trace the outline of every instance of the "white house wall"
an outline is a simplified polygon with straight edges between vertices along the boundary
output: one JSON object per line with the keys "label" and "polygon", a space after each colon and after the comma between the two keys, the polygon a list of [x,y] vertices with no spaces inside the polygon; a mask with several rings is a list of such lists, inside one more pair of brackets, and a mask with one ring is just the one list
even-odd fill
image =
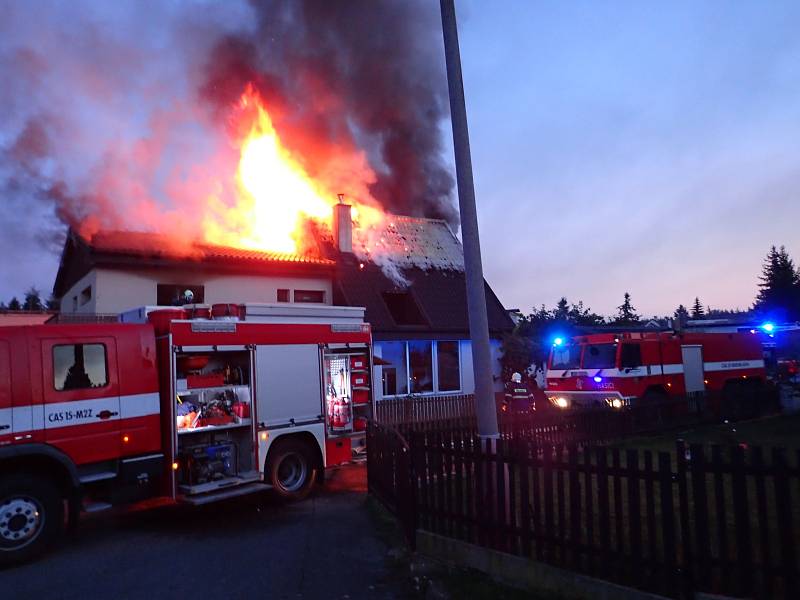
{"label": "white house wall", "polygon": [[[96,269],[83,278],[64,295],[61,304],[62,312],[97,313],[118,313],[139,306],[156,304],[158,284],[204,285],[204,303],[276,302],[278,289],[316,290],[325,292],[325,304],[331,304],[332,288],[330,278],[275,277],[260,275],[238,275],[199,273],[148,269],[123,271],[104,269]],[[73,298],[88,286],[92,284],[92,299],[88,304],[77,306],[77,311],[73,311]]]}
{"label": "white house wall", "polygon": [[[97,296],[96,298],[97,286],[97,274],[94,270],[83,277],[64,294],[60,302],[60,311],[66,313],[95,313],[99,312],[96,308]],[[81,304],[81,294],[87,287],[91,289],[91,299],[85,303]]]}

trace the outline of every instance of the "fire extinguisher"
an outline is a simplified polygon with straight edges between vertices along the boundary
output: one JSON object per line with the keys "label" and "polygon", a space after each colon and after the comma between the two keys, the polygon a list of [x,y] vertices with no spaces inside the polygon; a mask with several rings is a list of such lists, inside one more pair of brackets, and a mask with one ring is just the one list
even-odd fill
{"label": "fire extinguisher", "polygon": [[346,430],[351,420],[351,412],[349,402],[346,398],[336,398],[333,405],[332,418],[332,428],[335,430]]}

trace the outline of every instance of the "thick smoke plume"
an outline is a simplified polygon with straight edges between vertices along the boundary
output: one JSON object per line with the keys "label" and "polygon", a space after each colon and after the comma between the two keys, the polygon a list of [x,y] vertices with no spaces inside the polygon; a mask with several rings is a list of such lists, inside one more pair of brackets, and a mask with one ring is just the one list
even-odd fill
{"label": "thick smoke plume", "polygon": [[270,0],[250,3],[220,2],[47,3],[43,0],[30,7],[23,3],[0,2],[0,200],[9,217],[0,221],[2,238],[28,234],[57,241],[65,223],[88,235],[101,229],[150,229],[182,238],[195,237],[209,219],[223,221],[236,193],[230,175],[235,172],[239,151],[231,145],[228,112],[249,82],[265,98],[278,134],[312,176],[335,182],[344,156],[364,155],[364,188],[344,192],[369,195],[390,212],[458,220],[451,199],[453,182],[442,154],[441,124],[448,112],[437,4],[420,0]]}
{"label": "thick smoke plume", "polygon": [[330,164],[332,156],[343,147],[365,148],[378,179],[369,191],[389,211],[407,215],[438,217],[454,222],[456,217],[450,194],[454,183],[442,156],[441,122],[448,114],[440,28],[435,3],[404,0],[266,0],[252,3],[258,18],[256,30],[248,36],[234,35],[222,39],[213,50],[208,65],[208,79],[204,88],[205,95],[223,110],[240,95],[246,82],[253,82],[277,116],[276,129],[290,132],[284,139],[303,157],[312,176]]}

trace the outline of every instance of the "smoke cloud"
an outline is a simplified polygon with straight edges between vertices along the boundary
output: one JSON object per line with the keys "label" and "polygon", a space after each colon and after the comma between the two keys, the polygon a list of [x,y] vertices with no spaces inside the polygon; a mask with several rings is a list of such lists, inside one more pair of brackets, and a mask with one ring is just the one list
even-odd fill
{"label": "smoke cloud", "polygon": [[266,0],[252,3],[257,16],[257,28],[250,36],[232,35],[218,41],[210,57],[204,95],[223,109],[237,98],[246,82],[253,82],[270,107],[278,132],[287,132],[286,141],[303,159],[312,177],[329,168],[337,153],[347,148],[365,149],[378,178],[370,188],[371,195],[392,212],[417,216],[439,217],[455,223],[457,219],[451,197],[453,179],[442,156],[442,140],[439,125],[449,114],[438,8],[431,2],[400,0],[351,0],[343,3],[324,0]]}
{"label": "smoke cloud", "polygon": [[[387,210],[402,214],[444,218],[456,225],[457,215],[452,200],[453,181],[443,154],[441,125],[448,109],[437,5],[423,0],[286,0],[168,3],[153,2],[89,3],[37,2],[35,9],[22,3],[0,2],[0,178],[0,190],[4,211],[16,216],[0,220],[2,239],[25,237],[57,248],[67,224],[88,235],[102,229],[145,229],[182,237],[194,236],[209,217],[224,220],[226,208],[235,200],[234,180],[239,151],[231,143],[227,111],[250,83],[264,98],[280,138],[310,173],[330,181],[352,181],[353,173],[340,174],[341,169],[363,168],[363,188],[342,191],[371,196]],[[343,160],[361,155],[363,161]]]}

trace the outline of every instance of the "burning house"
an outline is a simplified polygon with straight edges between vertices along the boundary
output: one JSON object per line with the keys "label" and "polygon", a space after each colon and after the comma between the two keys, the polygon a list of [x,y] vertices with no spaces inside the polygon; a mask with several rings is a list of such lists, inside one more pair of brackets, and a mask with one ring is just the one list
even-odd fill
{"label": "burning house", "polygon": [[[461,394],[474,392],[461,244],[444,220],[386,215],[383,227],[366,232],[353,227],[350,205],[337,203],[333,210],[332,227],[306,231],[313,238],[314,256],[250,250],[203,243],[177,246],[163,235],[137,232],[98,232],[88,240],[73,231],[67,238],[54,288],[64,313],[118,313],[137,306],[173,305],[189,290],[195,303],[255,302],[284,303],[314,303],[366,307],[366,320],[372,324],[376,360],[375,391],[378,398],[418,394]],[[514,327],[502,305],[487,283],[486,292],[494,354],[499,358],[500,335]]]}
{"label": "burning house", "polygon": [[[41,36],[41,21],[11,11],[15,73],[8,82],[22,102],[15,106],[2,172],[14,175],[8,186],[30,207],[48,207],[47,240],[68,228],[54,289],[63,314],[115,314],[138,306],[172,304],[188,291],[195,303],[252,302],[363,305],[373,326],[384,396],[465,392],[472,390],[462,251],[454,232],[458,230],[453,178],[441,129],[449,115],[439,9],[426,1],[329,3],[316,0],[266,0],[241,4],[239,12],[222,5],[202,11],[187,5],[160,5],[145,17],[135,4],[126,18],[86,22],[75,31],[97,31],[90,58],[81,54],[82,45],[56,36]],[[490,327],[495,337],[511,325],[494,293],[487,287]],[[61,17],[47,13],[47,30],[58,31]]]}

